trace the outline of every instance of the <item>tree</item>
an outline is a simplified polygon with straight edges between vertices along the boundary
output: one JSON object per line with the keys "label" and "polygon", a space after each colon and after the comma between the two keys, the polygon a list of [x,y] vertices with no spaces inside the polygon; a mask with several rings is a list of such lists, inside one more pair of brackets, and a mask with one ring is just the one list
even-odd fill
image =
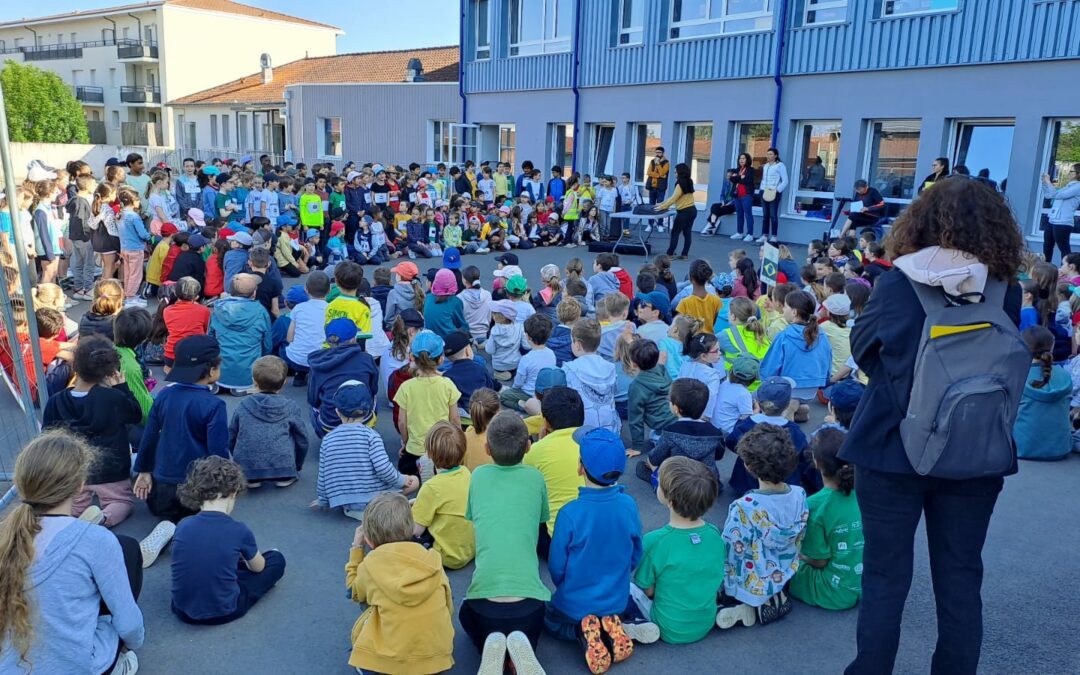
{"label": "tree", "polygon": [[33,66],[20,64],[8,59],[0,73],[0,84],[3,88],[10,140],[16,142],[69,143],[89,143],[89,135],[85,116],[81,105],[70,88],[55,73],[47,72]]}

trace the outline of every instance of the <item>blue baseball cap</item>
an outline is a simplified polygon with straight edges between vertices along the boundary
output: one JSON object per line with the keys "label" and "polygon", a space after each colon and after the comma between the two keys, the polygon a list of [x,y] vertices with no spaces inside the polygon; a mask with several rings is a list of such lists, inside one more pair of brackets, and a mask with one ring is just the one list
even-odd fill
{"label": "blue baseball cap", "polygon": [[207,176],[215,176],[221,173],[220,169],[212,165],[204,165],[201,169],[202,173]]}
{"label": "blue baseball cap", "polygon": [[856,409],[866,387],[856,380],[849,378],[836,383],[832,388],[829,397],[829,401],[835,411],[851,411]]}
{"label": "blue baseball cap", "polygon": [[358,330],[354,321],[347,317],[339,317],[332,320],[326,324],[324,330],[326,341],[329,345],[334,345],[348,342],[356,338]]}
{"label": "blue baseball cap", "polygon": [[321,237],[321,231],[315,228],[311,228],[307,230],[306,236],[308,240],[311,240],[312,238]]}
{"label": "blue baseball cap", "polygon": [[460,252],[457,248],[451,247],[445,250],[443,254],[443,262],[442,266],[447,269],[452,270],[460,269],[461,265],[461,256]]}
{"label": "blue baseball cap", "polygon": [[773,405],[776,410],[784,410],[790,404],[794,387],[794,382],[791,378],[780,376],[772,376],[763,380],[756,393],[756,397],[759,402],[768,402]]}
{"label": "blue baseball cap", "polygon": [[310,298],[303,286],[291,286],[286,293],[286,301],[289,303],[298,304],[306,301]]}
{"label": "blue baseball cap", "polygon": [[438,358],[443,356],[445,348],[445,342],[439,335],[431,331],[425,330],[417,334],[414,338],[411,347],[411,351],[414,356],[419,356],[425,353],[434,358]]}
{"label": "blue baseball cap", "polygon": [[345,416],[351,418],[364,418],[365,423],[374,410],[374,397],[366,384],[357,380],[347,380],[340,385],[334,394],[333,403],[335,408]]}
{"label": "blue baseball cap", "polygon": [[626,449],[620,437],[607,429],[599,427],[580,427],[572,435],[573,439],[579,446],[580,460],[591,481],[601,485],[608,486],[616,484],[625,470],[626,460]]}
{"label": "blue baseball cap", "polygon": [[657,290],[647,293],[638,293],[636,296],[640,301],[649,305],[660,312],[662,318],[670,316],[670,300],[667,293]]}
{"label": "blue baseball cap", "polygon": [[289,214],[282,214],[277,217],[276,221],[276,225],[280,227],[284,225],[295,225],[297,222],[296,217]]}
{"label": "blue baseball cap", "polygon": [[550,367],[541,369],[538,373],[535,384],[535,393],[543,393],[547,390],[553,387],[567,385],[567,380],[564,371],[558,368]]}
{"label": "blue baseball cap", "polygon": [[193,250],[197,250],[209,244],[209,241],[199,233],[195,233],[189,237],[188,242],[189,249]]}

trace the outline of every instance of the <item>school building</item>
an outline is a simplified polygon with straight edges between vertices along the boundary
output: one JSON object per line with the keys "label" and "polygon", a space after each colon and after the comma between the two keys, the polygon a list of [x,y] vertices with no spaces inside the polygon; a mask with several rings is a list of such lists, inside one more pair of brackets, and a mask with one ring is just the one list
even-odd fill
{"label": "school building", "polygon": [[663,145],[672,163],[689,163],[701,206],[720,200],[727,172],[740,152],[749,152],[759,168],[769,145],[778,147],[791,181],[781,204],[780,239],[801,243],[822,235],[840,197],[850,197],[855,179],[865,178],[883,193],[894,216],[910,202],[936,156],[967,166],[973,175],[985,168],[1006,194],[1026,235],[1041,238],[1040,223],[1049,206],[1037,189],[1041,173],[1063,177],[1063,166],[1080,160],[1080,2],[1064,0],[461,0],[461,121],[430,119],[428,136],[447,139],[431,145],[428,161],[530,160],[545,170],[556,164],[592,174],[629,172],[639,184],[655,147]]}

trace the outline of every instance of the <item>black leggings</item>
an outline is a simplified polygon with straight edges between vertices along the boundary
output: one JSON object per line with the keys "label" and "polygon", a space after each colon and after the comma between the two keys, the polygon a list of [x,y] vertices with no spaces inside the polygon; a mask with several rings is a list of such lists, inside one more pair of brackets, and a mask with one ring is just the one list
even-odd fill
{"label": "black leggings", "polygon": [[[115,534],[121,547],[126,573],[133,598],[137,601],[141,592],[143,580],[142,555],[139,542],[131,537]],[[120,640],[113,663],[106,669],[105,674],[112,672],[124,648],[124,642]],[[99,616],[106,616],[111,614],[103,599],[99,609]]]}
{"label": "black leggings", "polygon": [[545,602],[535,599],[528,598],[515,602],[494,602],[483,599],[465,599],[459,609],[459,620],[462,627],[478,650],[482,652],[487,636],[495,631],[508,634],[516,630],[524,633],[535,650],[544,626]]}
{"label": "black leggings", "polygon": [[692,206],[677,211],[672,228],[671,232],[669,245],[667,251],[668,256],[674,255],[678,242],[680,234],[684,237],[684,241],[681,255],[687,256],[691,246],[692,228],[697,215],[697,208]]}
{"label": "black leggings", "polygon": [[1055,244],[1061,253],[1062,260],[1071,253],[1071,246],[1070,239],[1072,231],[1071,227],[1067,225],[1055,225],[1047,223],[1044,230],[1043,252],[1045,260],[1049,262],[1053,262],[1053,255]]}

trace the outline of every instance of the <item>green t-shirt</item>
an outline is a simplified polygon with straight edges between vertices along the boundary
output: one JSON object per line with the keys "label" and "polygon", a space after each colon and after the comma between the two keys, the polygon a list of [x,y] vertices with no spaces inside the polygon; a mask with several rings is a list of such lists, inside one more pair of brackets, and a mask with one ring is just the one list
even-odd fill
{"label": "green t-shirt", "polygon": [[799,552],[809,558],[829,561],[825,568],[817,569],[805,563],[801,564],[791,582],[791,594],[805,603],[832,610],[848,609],[856,604],[860,596],[864,540],[860,512],[855,493],[846,496],[841,492],[827,487],[807,499],[809,518]]}
{"label": "green t-shirt", "polygon": [[674,644],[683,644],[698,641],[706,636],[714,624],[717,610],[717,594],[723,584],[727,547],[718,528],[708,523],[691,529],[679,529],[668,525],[648,533],[643,538],[643,557],[635,573],[634,583],[644,589],[655,587],[650,620],[659,626],[662,640]]}
{"label": "green t-shirt", "polygon": [[346,209],[345,195],[342,193],[331,191],[328,202],[331,213],[336,208]]}
{"label": "green t-shirt", "polygon": [[506,466],[488,464],[476,468],[471,477],[466,518],[473,522],[475,537],[475,568],[471,583],[466,593],[466,599],[486,599],[496,597],[521,597],[549,601],[552,594],[540,579],[538,558],[536,552],[539,524],[548,520],[549,512],[546,488],[543,476],[534,468],[521,464]]}

